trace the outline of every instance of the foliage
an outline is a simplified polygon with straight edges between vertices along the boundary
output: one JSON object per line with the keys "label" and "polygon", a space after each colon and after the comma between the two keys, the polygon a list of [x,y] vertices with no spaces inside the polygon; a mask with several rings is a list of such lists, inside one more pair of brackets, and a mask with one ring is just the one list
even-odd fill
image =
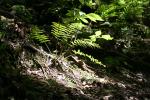
{"label": "foliage", "polygon": [[[56,49],[60,48],[62,52],[66,52],[69,50],[80,49],[77,47],[83,48],[89,49],[87,48],[99,49],[101,43],[97,40],[103,39],[108,40],[112,40],[112,35],[116,41],[116,45],[123,43],[123,48],[129,48],[134,45],[131,43],[137,39],[134,38],[142,38],[148,36],[150,28],[143,24],[143,14],[145,10],[144,7],[148,5],[149,1],[145,0],[118,0],[112,2],[112,0],[106,1],[100,0],[102,1],[96,0],[77,0],[79,1],[74,0],[70,1],[66,0],[50,1],[44,0],[46,1],[39,1],[35,2],[34,0],[28,1],[18,1],[14,2],[10,0],[6,1],[1,1],[1,5],[11,8],[8,11],[17,19],[21,20],[28,23],[32,23],[35,21],[41,22],[39,19],[45,20],[51,24],[51,32],[46,30],[45,26],[40,27],[35,25],[32,25],[30,34],[31,38],[41,43],[45,43],[50,41],[52,44],[56,44]],[[90,7],[91,11],[88,13],[83,12],[82,9],[84,7],[86,8]],[[47,18],[51,16],[49,15],[53,16],[52,19],[57,16],[58,20],[53,21]],[[1,30],[1,37],[4,36],[5,31]],[[107,27],[106,22],[112,25],[109,27]],[[93,23],[96,24],[96,29],[93,24]],[[7,2],[11,5],[6,5]],[[0,25],[3,26],[4,23]],[[48,32],[49,34],[44,34]],[[46,36],[50,35],[50,37]]]}
{"label": "foliage", "polygon": [[[144,15],[143,14],[145,11],[145,5],[146,7],[149,3],[149,0],[117,0],[110,3],[103,3],[100,5],[99,5],[97,10],[96,11],[101,17],[110,23],[111,23],[111,28],[105,28],[104,27],[103,32],[108,32],[112,34],[116,41],[116,45],[120,44],[118,48],[126,49],[132,48],[132,46],[135,46],[132,43],[138,42],[139,39],[145,38],[148,36],[149,32],[149,27],[146,26],[143,22]],[[120,42],[121,41],[123,42]]]}
{"label": "foliage", "polygon": [[97,58],[96,60],[93,56],[86,54],[85,53],[80,51],[80,50],[77,51],[75,50],[72,51],[76,54],[87,58],[94,63],[100,65],[104,67],[106,67],[103,63],[102,65],[102,61],[101,63]]}
{"label": "foliage", "polygon": [[[65,50],[71,50],[78,49],[79,51],[78,47],[85,48],[100,48],[100,43],[97,43],[97,39],[101,39],[110,40],[114,39],[109,35],[103,34],[102,35],[101,30],[94,31],[90,25],[93,21],[95,23],[99,21],[104,21],[98,14],[94,13],[89,13],[87,14],[79,9],[80,8],[74,8],[70,10],[67,11],[69,12],[65,15],[68,17],[63,18],[64,25],[59,23],[53,23],[51,33],[57,39],[59,43],[58,43],[62,51],[69,52]],[[84,5],[90,6],[90,7],[94,6],[94,2],[91,1],[93,0],[88,0],[86,1],[80,0],[81,4]],[[91,61],[96,62],[94,63],[101,64],[96,60],[94,60],[94,58],[85,53],[84,55],[91,59]],[[95,33],[95,34],[92,33],[96,32]],[[76,53],[77,55],[77,52]]]}
{"label": "foliage", "polygon": [[99,21],[103,21],[103,20],[99,15],[95,13],[91,13],[87,14],[79,9],[72,9],[74,10],[69,10],[67,14],[65,14],[69,17],[67,18],[63,21],[68,23],[71,22],[81,22],[79,23],[83,22],[87,24],[90,22],[86,19],[90,19],[89,20],[94,22]]}
{"label": "foliage", "polygon": [[80,1],[82,5],[86,5],[90,7],[94,6],[96,4],[92,1],[94,0],[78,0]]}
{"label": "foliage", "polygon": [[13,15],[18,17],[26,22],[30,22],[32,20],[32,16],[28,9],[25,9],[27,8],[23,5],[16,5],[12,6],[12,11],[11,12]]}
{"label": "foliage", "polygon": [[71,25],[67,27],[65,26],[54,22],[52,26],[52,31],[51,32],[57,40],[59,40],[63,42],[67,42],[69,38],[73,37],[70,35],[74,35],[75,30],[75,26],[71,26]]}
{"label": "foliage", "polygon": [[[61,96],[61,90],[59,86],[51,80],[49,80],[49,86],[54,89],[50,90],[47,86],[47,82],[44,81],[44,88],[39,88],[41,83],[35,84],[37,82],[31,82],[25,76],[24,70],[28,69],[29,65],[31,62],[26,60],[37,58],[41,61],[40,69],[45,68],[46,74],[51,67],[53,67],[51,71],[56,75],[55,67],[59,67],[60,71],[65,70],[73,74],[70,74],[61,72],[57,78],[63,78],[65,74],[71,78],[76,78],[77,82],[72,79],[73,82],[78,84],[80,75],[78,72],[70,70],[73,66],[79,66],[84,63],[90,64],[89,61],[100,66],[107,67],[105,68],[100,67],[97,69],[94,67],[90,70],[86,70],[86,65],[83,72],[89,71],[90,75],[95,69],[97,74],[106,69],[106,75],[116,75],[114,80],[110,81],[111,85],[116,84],[114,87],[117,92],[117,82],[112,84],[116,77],[118,75],[120,80],[125,77],[127,81],[131,78],[138,83],[146,83],[148,80],[136,78],[137,76],[122,69],[134,67],[134,72],[140,67],[145,70],[149,65],[150,49],[149,45],[150,27],[150,15],[149,11],[150,1],[148,0],[77,0],[1,0],[0,3],[0,56],[0,87],[2,90],[0,96],[5,94],[5,88],[8,94],[6,99],[20,99],[23,95],[23,99],[37,99],[36,94],[40,94],[41,98],[38,99],[41,100],[44,94],[46,100],[48,96],[51,99],[62,99],[62,97],[66,100],[66,96],[69,95],[67,99],[76,99],[72,97],[72,94],[79,95],[69,90],[64,90],[64,92]],[[90,84],[84,81],[76,87],[80,87],[74,92],[78,91],[85,96],[89,92],[80,90],[83,88],[89,90],[90,93],[94,91],[98,93],[94,93],[90,96],[101,93],[98,98],[91,98],[94,99],[105,99],[101,97],[102,87],[110,87],[106,84],[102,84],[98,82],[94,81]],[[78,55],[77,60],[68,61],[68,57],[73,57]],[[32,55],[34,51],[38,52],[42,55],[37,56]],[[35,76],[41,78],[42,74],[37,68],[35,72],[40,74],[39,76]],[[20,70],[23,70],[23,79],[20,75]],[[21,38],[21,31],[25,36]],[[125,98],[131,97],[128,93]],[[123,95],[125,90],[121,87]],[[108,69],[115,71],[113,74]],[[112,91],[112,88],[109,89],[104,94],[109,91]],[[39,49],[37,44],[40,44],[41,48]],[[78,59],[78,57],[82,57],[82,61]],[[24,69],[23,63],[27,63]],[[110,99],[116,99],[114,95],[114,98],[107,98]],[[122,86],[124,87],[128,86],[128,84]],[[144,85],[136,85],[142,87]],[[98,85],[101,89],[97,89]],[[117,73],[120,72],[124,74],[120,74]],[[143,77],[149,76],[147,74]],[[94,90],[92,86],[96,87]],[[137,95],[144,95],[139,93]],[[16,90],[17,94],[13,91]],[[131,86],[131,91],[132,90],[132,83]],[[110,93],[113,97],[113,93]],[[22,96],[19,98],[16,96]],[[38,66],[33,63],[36,67]],[[142,70],[137,71],[141,72]]]}
{"label": "foliage", "polygon": [[86,47],[95,48],[100,48],[99,44],[93,42],[89,39],[82,39],[84,40],[80,39],[78,39],[72,42],[73,47],[74,46],[78,46],[86,48]]}
{"label": "foliage", "polygon": [[[78,46],[86,48],[88,47],[91,48],[100,48],[99,44],[96,43],[96,39],[98,38],[102,38],[107,40],[111,40],[112,38],[111,39],[110,35],[101,35],[101,31],[97,31],[96,30],[95,35],[91,35],[87,33],[88,35],[88,37],[87,38],[83,37],[79,37],[78,34],[79,31],[82,32],[84,31],[82,29],[87,26],[81,22],[79,23],[72,23],[69,25],[62,25],[58,23],[53,23],[52,27],[52,31],[51,32],[53,35],[59,42],[61,49],[63,49],[64,49],[64,50],[62,51],[68,52],[68,51],[64,51],[66,50],[70,50],[69,51],[75,49],[74,48],[74,47],[78,47]],[[101,65],[99,61],[95,59],[91,56],[82,52],[82,53],[82,57],[83,55],[88,57],[91,61],[97,64]],[[81,54],[81,53],[75,52],[73,53],[78,54],[76,53]],[[63,47],[68,47],[65,50]],[[83,27],[79,25],[83,25],[85,27]],[[76,20],[75,18],[74,20]],[[94,21],[96,21],[95,19]],[[82,34],[81,32],[80,34]]]}
{"label": "foliage", "polygon": [[41,43],[45,43],[49,41],[49,40],[48,36],[44,35],[43,33],[44,31],[40,29],[36,26],[33,26],[31,30],[31,35],[30,35],[32,39],[34,39]]}

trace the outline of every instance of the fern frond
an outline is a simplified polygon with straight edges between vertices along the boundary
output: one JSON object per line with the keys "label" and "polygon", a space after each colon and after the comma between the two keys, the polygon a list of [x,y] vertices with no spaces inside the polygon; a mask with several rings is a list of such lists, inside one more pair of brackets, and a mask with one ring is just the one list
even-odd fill
{"label": "fern frond", "polygon": [[33,26],[31,30],[31,38],[36,40],[40,42],[41,43],[45,43],[49,41],[49,40],[48,36],[47,36],[41,33],[43,33],[43,30],[40,30],[37,26]]}
{"label": "fern frond", "polygon": [[83,47],[87,48],[85,47],[96,48],[100,48],[99,44],[92,42],[90,42],[92,41],[88,39],[80,40],[82,39],[78,39],[72,42],[73,47],[74,46],[79,46]]}
{"label": "fern frond", "polygon": [[74,54],[79,55],[87,58],[94,63],[100,65],[104,67],[106,67],[106,65],[102,64],[102,62],[97,59],[96,60],[93,56],[83,53],[85,52],[81,52],[79,49],[78,51],[74,50],[73,49],[73,53],[76,53]]}
{"label": "fern frond", "polygon": [[76,32],[78,29],[77,25],[73,24],[69,24],[71,25],[68,25],[67,29],[68,33],[73,35],[77,33]]}
{"label": "fern frond", "polygon": [[69,31],[66,26],[62,25],[58,23],[53,22],[52,29],[51,33],[52,33],[55,38],[61,41],[67,41],[67,39],[71,37],[71,35],[67,33],[69,32]]}
{"label": "fern frond", "polygon": [[76,24],[65,25],[67,26],[54,22],[53,21],[52,30],[51,32],[55,38],[61,41],[63,41],[67,42],[69,38],[70,40],[74,34],[75,35],[78,28]]}

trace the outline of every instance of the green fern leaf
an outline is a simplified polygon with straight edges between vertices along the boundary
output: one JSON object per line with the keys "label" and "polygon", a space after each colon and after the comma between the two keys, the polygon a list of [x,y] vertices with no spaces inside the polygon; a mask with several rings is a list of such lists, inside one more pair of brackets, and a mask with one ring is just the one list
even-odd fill
{"label": "green fern leaf", "polygon": [[79,46],[84,47],[87,48],[85,47],[96,48],[100,48],[99,44],[91,42],[92,41],[88,39],[80,40],[82,39],[78,39],[72,42],[73,47],[74,46]]}
{"label": "green fern leaf", "polygon": [[77,23],[73,23],[69,25],[65,25],[67,26],[54,22],[53,21],[52,30],[51,32],[56,39],[62,41],[63,42],[67,42],[69,38],[70,40],[74,34],[75,35],[77,30],[83,27],[81,25]]}
{"label": "green fern leaf", "polygon": [[51,33],[52,33],[55,38],[63,42],[67,42],[67,39],[71,37],[70,34],[66,34],[68,33],[67,27],[58,23],[53,22],[52,29]]}
{"label": "green fern leaf", "polygon": [[37,26],[33,26],[31,29],[31,35],[30,35],[32,39],[34,39],[40,42],[41,43],[45,43],[49,41],[49,40],[48,36],[47,36],[41,33],[43,33],[43,30],[40,30]]}
{"label": "green fern leaf", "polygon": [[85,52],[81,52],[79,49],[78,51],[74,50],[73,49],[73,53],[76,53],[74,54],[79,55],[87,58],[94,63],[100,65],[104,67],[106,67],[106,65],[102,64],[102,62],[97,59],[96,60],[93,56],[83,53]]}

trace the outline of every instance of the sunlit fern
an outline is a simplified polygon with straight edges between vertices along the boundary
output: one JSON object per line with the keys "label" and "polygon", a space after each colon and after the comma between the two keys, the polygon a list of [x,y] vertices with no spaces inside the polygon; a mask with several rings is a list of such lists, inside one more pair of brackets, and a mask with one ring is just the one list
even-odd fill
{"label": "sunlit fern", "polygon": [[72,42],[73,47],[74,46],[78,46],[83,47],[87,48],[85,47],[96,48],[100,48],[99,44],[93,42],[89,39],[84,39],[80,40],[82,39],[78,39]]}
{"label": "sunlit fern", "polygon": [[52,30],[51,31],[52,35],[58,40],[62,42],[67,42],[69,38],[70,40],[72,37],[75,33],[76,29],[73,25],[69,25],[67,26],[54,22],[53,22],[52,26]]}
{"label": "sunlit fern", "polygon": [[31,35],[30,35],[32,39],[33,39],[41,43],[45,43],[49,41],[48,35],[47,37],[44,33],[43,35],[43,30],[40,30],[37,26],[33,26],[31,30]]}
{"label": "sunlit fern", "polygon": [[96,59],[92,56],[88,54],[84,54],[86,53],[80,51],[80,50],[77,51],[75,50],[72,51],[77,55],[83,56],[83,57],[87,58],[94,63],[100,65],[104,67],[106,67],[102,62],[97,59]]}
{"label": "sunlit fern", "polygon": [[100,48],[99,44],[93,42],[89,39],[79,39],[71,40],[76,34],[77,36],[78,25],[76,24],[71,24],[67,26],[57,23],[54,22],[52,26],[52,30],[51,32],[56,39],[62,41],[60,42],[65,42],[69,43],[72,47],[78,46],[85,47],[96,48]]}
{"label": "sunlit fern", "polygon": [[[98,44],[93,41],[88,37],[86,38],[78,37],[78,36],[73,39],[72,37],[75,35],[79,35],[77,34],[78,26],[77,24],[65,25],[67,26],[57,23],[53,23],[52,27],[52,31],[51,32],[56,39],[60,41],[58,42],[63,42],[62,44],[64,45],[61,46],[68,45],[67,48],[70,48],[67,50],[73,50],[74,54],[82,56],[89,59],[90,61],[95,63],[96,64],[103,66],[106,66],[104,65],[97,59],[96,59],[90,55],[86,54],[87,53],[81,52],[79,49],[78,51],[74,50],[74,47],[78,47],[78,46],[82,47],[86,48],[84,47],[95,48],[100,48],[99,44]],[[65,44],[63,44],[64,43],[65,41]],[[78,39],[79,38],[81,39]]]}

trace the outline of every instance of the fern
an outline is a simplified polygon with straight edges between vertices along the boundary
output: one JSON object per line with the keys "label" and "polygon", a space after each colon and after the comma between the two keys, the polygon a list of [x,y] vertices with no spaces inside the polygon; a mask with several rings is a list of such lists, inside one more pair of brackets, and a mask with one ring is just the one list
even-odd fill
{"label": "fern", "polygon": [[85,52],[81,52],[79,49],[78,51],[74,50],[73,49],[73,53],[76,53],[74,54],[79,55],[87,58],[94,63],[95,63],[104,67],[107,67],[103,64],[102,63],[102,62],[97,59],[96,60],[93,56],[83,53]]}
{"label": "fern", "polygon": [[56,39],[62,41],[63,42],[67,42],[68,39],[71,38],[72,35],[71,35],[75,30],[73,26],[70,26],[69,28],[65,26],[58,23],[53,22],[52,29],[52,31],[51,32]]}
{"label": "fern", "polygon": [[[68,25],[67,29],[67,33],[71,34],[72,35],[76,34],[77,30],[81,30],[80,29],[81,26],[79,26],[83,24],[75,23],[71,23],[73,24]],[[81,27],[81,29],[82,29],[82,28]]]}
{"label": "fern", "polygon": [[49,41],[49,40],[48,36],[47,36],[41,33],[43,33],[43,30],[40,30],[37,26],[33,26],[31,30],[31,38],[36,40],[41,43],[45,43]]}
{"label": "fern", "polygon": [[73,47],[74,46],[79,46],[83,47],[87,48],[85,47],[96,48],[100,48],[99,44],[93,42],[92,43],[90,39],[86,39],[80,40],[82,39],[78,39],[72,42]]}

